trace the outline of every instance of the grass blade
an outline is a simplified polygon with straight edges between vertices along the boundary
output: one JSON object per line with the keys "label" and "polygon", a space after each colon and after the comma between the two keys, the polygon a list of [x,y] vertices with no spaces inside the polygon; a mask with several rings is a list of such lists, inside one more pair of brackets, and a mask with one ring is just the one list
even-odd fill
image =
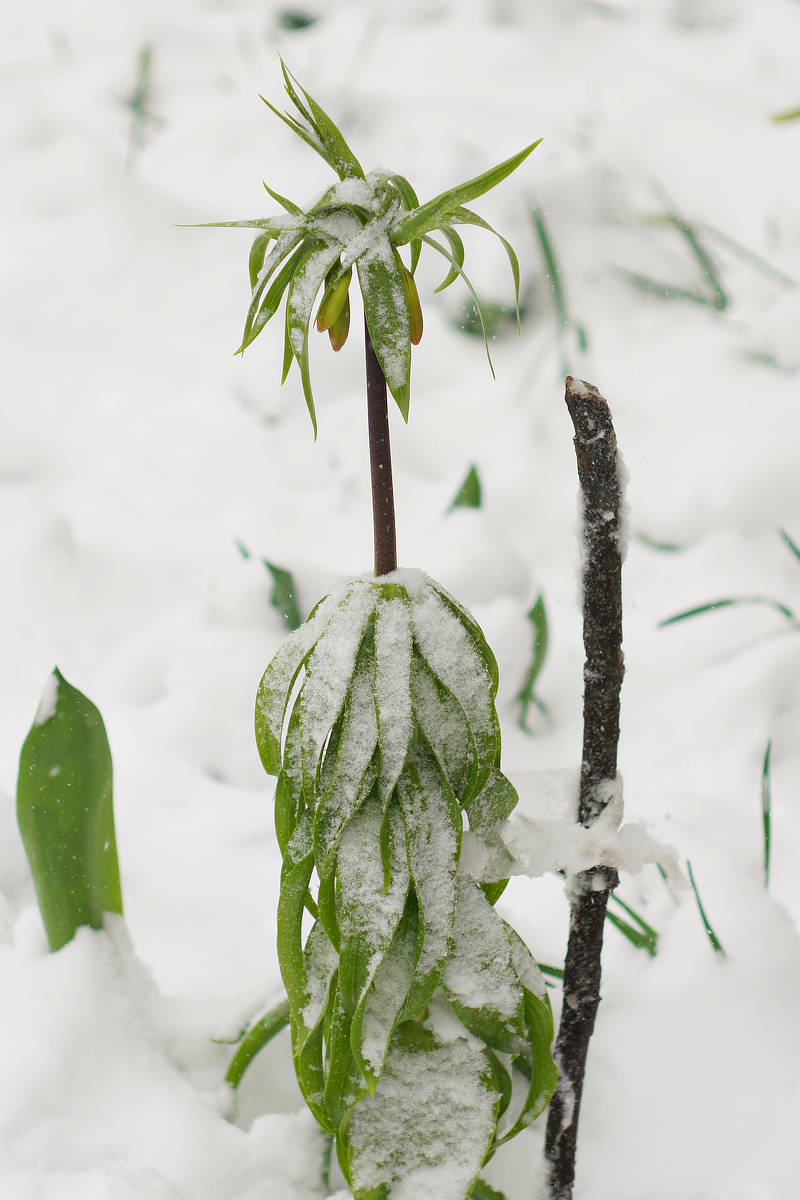
{"label": "grass blade", "polygon": [[273,584],[271,595],[271,604],[281,615],[287,627],[292,631],[297,629],[304,623],[298,606],[296,586],[291,572],[274,564],[268,560],[262,559],[263,563],[272,576]]}
{"label": "grass blade", "polygon": [[482,492],[480,480],[476,467],[474,463],[470,468],[459,491],[449,507],[447,511],[451,512],[457,507],[480,508],[482,501]]}
{"label": "grass blade", "polygon": [[753,604],[770,606],[783,615],[795,625],[800,628],[800,622],[793,611],[781,603],[769,597],[754,596],[750,597],[725,598],[696,607],[676,614],[659,622],[657,627],[661,628],[695,616],[718,609],[731,606]]}
{"label": "grass blade", "polygon": [[764,842],[764,867],[765,887],[769,888],[771,847],[771,751],[772,743],[770,739],[767,744],[763,763],[761,792]]}
{"label": "grass blade", "polygon": [[771,120],[776,123],[787,122],[800,119],[800,108],[796,108],[780,113],[772,115]]}
{"label": "grass blade", "polygon": [[781,528],[779,532],[791,552],[800,560],[800,548],[793,540],[786,531]]}
{"label": "grass blade", "polygon": [[290,1014],[290,1007],[288,998],[266,1014],[247,1031],[226,1073],[225,1080],[232,1088],[237,1088],[250,1064],[263,1047],[289,1024]]}
{"label": "grass blade", "polygon": [[518,723],[519,727],[532,736],[534,732],[527,723],[528,709],[533,702],[542,713],[547,713],[546,704],[536,695],[535,688],[536,682],[546,660],[549,638],[548,621],[543,594],[541,592],[527,616],[534,628],[534,639],[532,661],[523,687],[517,697],[520,708]]}
{"label": "grass blade", "polygon": [[701,918],[708,937],[714,950],[725,958],[726,953],[721,943],[709,921],[701,901],[692,870],[691,864],[687,859],[687,868],[691,884],[696,900]]}
{"label": "grass blade", "polygon": [[610,898],[616,903],[629,915],[639,928],[638,929],[621,920],[615,913],[607,912],[607,918],[636,946],[647,950],[650,955],[656,957],[659,933],[651,926],[632,908],[613,892]]}

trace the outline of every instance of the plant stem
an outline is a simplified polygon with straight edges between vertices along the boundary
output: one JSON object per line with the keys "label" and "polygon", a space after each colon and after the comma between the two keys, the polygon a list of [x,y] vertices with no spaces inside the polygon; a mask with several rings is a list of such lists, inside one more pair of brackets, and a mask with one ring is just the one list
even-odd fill
{"label": "plant stem", "polygon": [[369,447],[372,493],[374,544],[374,571],[376,578],[393,572],[397,567],[395,516],[386,381],[374,350],[365,318],[365,346]]}
{"label": "plant stem", "polygon": [[[578,817],[580,824],[591,827],[611,801],[616,784],[621,682],[624,671],[622,651],[621,549],[620,540],[622,497],[616,438],[607,403],[594,386],[566,377],[566,401],[575,429],[575,444],[583,503],[583,588],[585,664],[584,671],[584,729]],[[562,1076],[549,1110],[545,1152],[548,1163],[550,1200],[571,1200],[574,1179],[577,1128],[587,1052],[600,998],[601,952],[608,897],[619,881],[615,869],[599,866],[572,876],[567,887],[572,911],[564,977],[563,1008],[555,1055]]]}

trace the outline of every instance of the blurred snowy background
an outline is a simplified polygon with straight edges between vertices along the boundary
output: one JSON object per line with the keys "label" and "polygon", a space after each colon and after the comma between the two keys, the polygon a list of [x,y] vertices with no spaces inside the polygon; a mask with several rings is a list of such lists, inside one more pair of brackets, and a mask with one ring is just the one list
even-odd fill
{"label": "blurred snowy background", "polygon": [[[565,365],[608,397],[631,479],[621,763],[628,813],[691,860],[706,909],[728,956],[713,953],[690,892],[673,897],[653,866],[622,882],[620,892],[661,934],[655,959],[608,927],[602,1004],[584,1092],[576,1200],[783,1200],[796,1186],[800,1032],[800,632],[771,605],[737,605],[659,629],[664,617],[725,597],[769,597],[800,613],[800,563],[778,531],[800,542],[800,118],[800,4],[795,0],[307,0],[296,6],[269,0],[31,0],[0,11],[0,982],[0,1192],[9,1200],[304,1200],[321,1195],[321,1139],[300,1107],[284,1034],[246,1078],[235,1124],[222,1083],[232,1036],[280,987],[273,944],[278,863],[266,780],[252,740],[252,703],[259,676],[284,634],[262,557],[293,572],[305,611],[337,580],[371,568],[371,539],[361,357],[356,336],[337,357],[321,337],[312,349],[321,436],[315,445],[296,376],[279,388],[281,332],[270,327],[242,359],[233,359],[247,302],[248,232],[178,227],[274,212],[260,181],[303,204],[330,183],[328,168],[261,104],[259,92],[281,107],[279,55],[339,124],[362,162],[406,173],[425,200],[543,136],[543,144],[510,180],[473,206],[518,247],[525,308],[521,338],[507,317],[513,294],[502,248],[482,231],[466,231],[473,282],[494,315],[494,383],[462,289],[431,296],[443,272],[424,258],[418,275],[427,331],[414,356],[410,425],[392,414],[401,564],[427,569],[475,611],[499,659],[507,771],[575,767],[580,757],[581,663],[575,464],[562,386]],[[18,753],[53,665],[102,709],[114,754],[117,827],[130,948],[86,931],[56,956],[48,956],[12,806]],[[501,907],[543,962],[561,962],[567,926],[562,882],[513,880]],[[533,632],[525,614],[541,591],[550,621],[550,652],[537,688],[550,714],[533,713],[534,737],[519,729],[517,697],[530,662]],[[541,1131],[537,1126],[500,1154],[486,1176],[512,1200],[535,1196]],[[770,889],[764,887],[760,772],[772,740],[773,837]],[[482,508],[447,510],[472,464],[482,481]],[[559,313],[533,210],[557,259],[565,308]]]}

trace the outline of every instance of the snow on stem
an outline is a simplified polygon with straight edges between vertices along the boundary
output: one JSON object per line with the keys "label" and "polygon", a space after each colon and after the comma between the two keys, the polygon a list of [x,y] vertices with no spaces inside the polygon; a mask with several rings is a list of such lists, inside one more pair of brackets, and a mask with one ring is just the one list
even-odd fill
{"label": "snow on stem", "polygon": [[[616,795],[620,692],[623,677],[621,572],[623,553],[623,490],[616,438],[607,402],[594,386],[567,376],[565,400],[576,432],[574,438],[583,505],[583,597],[585,661],[584,674],[584,729],[578,819],[581,825],[590,827],[600,818]],[[619,881],[616,869],[599,866],[570,877],[568,888],[571,909],[570,932],[564,972],[564,1003],[555,1054],[561,1077],[549,1111],[545,1146],[551,1200],[572,1200],[578,1120],[587,1053],[600,997],[602,939],[609,895]]]}

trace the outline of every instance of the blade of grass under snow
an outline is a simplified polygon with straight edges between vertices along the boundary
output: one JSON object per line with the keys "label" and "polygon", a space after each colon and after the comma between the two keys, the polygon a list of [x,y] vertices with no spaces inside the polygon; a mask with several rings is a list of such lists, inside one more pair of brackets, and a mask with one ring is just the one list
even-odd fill
{"label": "blade of grass under snow", "polygon": [[765,888],[769,887],[770,871],[771,841],[771,739],[767,744],[763,762],[761,791],[764,845],[764,866]]}
{"label": "blade of grass under snow", "polygon": [[692,888],[695,896],[702,922],[710,942],[714,950],[725,958],[726,953],[719,939],[709,921],[702,903],[696,883],[693,874],[691,863],[687,859],[687,868]]}

